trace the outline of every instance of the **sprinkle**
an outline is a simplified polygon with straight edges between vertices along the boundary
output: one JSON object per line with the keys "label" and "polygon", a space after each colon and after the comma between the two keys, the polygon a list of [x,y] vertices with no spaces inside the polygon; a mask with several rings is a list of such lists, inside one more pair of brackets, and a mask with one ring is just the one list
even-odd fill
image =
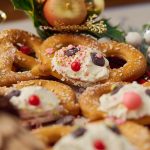
{"label": "sprinkle", "polygon": [[54,49],[52,48],[48,48],[45,50],[47,54],[51,54],[50,55],[54,53]]}

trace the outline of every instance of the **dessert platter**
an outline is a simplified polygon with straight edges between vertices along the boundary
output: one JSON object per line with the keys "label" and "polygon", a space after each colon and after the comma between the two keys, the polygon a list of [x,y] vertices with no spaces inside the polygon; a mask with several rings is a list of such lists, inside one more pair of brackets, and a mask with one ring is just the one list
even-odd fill
{"label": "dessert platter", "polygon": [[82,150],[150,150],[150,80],[149,62],[150,52],[150,24],[143,25],[143,32],[126,32],[122,30],[117,26],[114,27],[109,21],[100,15],[104,8],[104,0],[63,0],[11,0],[15,8],[25,11],[32,19],[39,36],[35,35],[24,30],[16,29],[11,29],[0,31],[0,117],[1,123],[0,125],[1,149],[6,150]]}

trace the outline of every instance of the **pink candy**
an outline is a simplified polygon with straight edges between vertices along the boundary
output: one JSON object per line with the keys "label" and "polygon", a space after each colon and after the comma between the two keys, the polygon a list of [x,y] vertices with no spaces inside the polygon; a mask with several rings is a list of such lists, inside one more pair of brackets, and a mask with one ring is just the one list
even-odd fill
{"label": "pink candy", "polygon": [[133,92],[128,92],[124,94],[123,99],[123,104],[130,110],[134,110],[140,108],[142,104],[142,99],[141,98],[137,93]]}

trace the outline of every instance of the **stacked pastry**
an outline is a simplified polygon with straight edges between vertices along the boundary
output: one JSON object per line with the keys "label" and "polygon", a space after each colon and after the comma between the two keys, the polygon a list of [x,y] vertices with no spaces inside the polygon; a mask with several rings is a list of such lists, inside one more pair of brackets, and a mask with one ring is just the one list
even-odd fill
{"label": "stacked pastry", "polygon": [[[20,149],[20,144],[25,144],[25,149],[36,149],[71,150],[150,150],[150,132],[148,128],[150,124],[150,82],[140,85],[137,81],[146,73],[147,63],[145,56],[136,48],[124,42],[121,43],[113,40],[102,41],[85,34],[61,33],[54,32],[55,34],[48,37],[44,40],[28,32],[16,29],[5,30],[0,32],[0,110],[4,112],[9,108],[9,114],[17,114],[19,122],[15,123],[16,119],[9,117],[0,116],[3,122],[0,126],[0,135],[2,135],[2,140],[6,138],[10,139],[10,142],[2,143],[2,149]],[[72,26],[73,21],[63,20],[58,20],[65,25],[69,25],[67,29],[63,26],[58,26],[55,21],[56,17],[52,19],[47,12],[49,3],[52,5],[64,4],[62,1],[47,0],[45,3],[44,14],[48,21],[53,27],[53,31],[66,31],[75,29],[80,30],[80,26],[75,24]],[[30,135],[28,136],[27,129],[40,141],[39,145],[32,141]],[[71,5],[75,3],[79,4],[79,0],[72,2],[65,0],[67,9],[75,8]],[[87,21],[82,27],[86,30],[90,22]],[[96,24],[103,27],[103,32],[106,26],[102,26],[102,22]],[[87,12],[81,17],[84,21]],[[80,0],[82,6],[84,1]],[[9,123],[12,127],[7,127]],[[17,147],[13,148],[13,144]]]}

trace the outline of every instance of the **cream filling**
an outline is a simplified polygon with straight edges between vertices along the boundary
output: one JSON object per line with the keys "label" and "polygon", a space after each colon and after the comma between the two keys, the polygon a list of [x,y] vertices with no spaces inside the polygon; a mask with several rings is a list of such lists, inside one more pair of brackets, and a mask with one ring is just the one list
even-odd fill
{"label": "cream filling", "polygon": [[102,123],[98,124],[87,125],[86,129],[88,130],[81,136],[76,138],[71,134],[64,137],[55,145],[53,149],[56,150],[92,150],[96,149],[94,147],[94,141],[99,140],[103,142],[106,148],[106,150],[137,150],[126,138],[121,135],[119,135],[110,130],[105,124]]}
{"label": "cream filling", "polygon": [[[67,57],[69,56],[65,56],[64,51],[66,51],[67,50],[69,46],[67,47],[65,47],[56,52],[52,60],[52,65],[53,71],[56,71],[63,76],[65,80],[69,79],[69,78],[86,82],[95,82],[106,79],[109,77],[109,71],[108,66],[109,68],[109,63],[107,59],[105,58],[104,57],[105,62],[104,66],[98,66],[93,63],[91,57],[91,53],[95,52],[100,55],[102,55],[102,53],[100,51],[83,46],[77,46],[80,48],[80,52],[79,50],[74,56]],[[77,72],[73,71],[71,68],[71,64],[77,60],[81,63],[81,69]]]}
{"label": "cream filling", "polygon": [[[39,86],[27,86],[29,87],[25,87],[20,90],[20,92],[21,92],[19,96],[13,96],[10,100],[10,102],[18,108],[18,109],[23,110],[27,110],[35,112],[41,112],[50,111],[56,109],[59,105],[60,100],[57,98],[55,94],[44,88]],[[34,106],[29,103],[29,99],[31,95],[35,95],[39,97],[40,101],[40,105],[36,106]]]}
{"label": "cream filling", "polygon": [[[102,111],[106,112],[108,116],[113,116],[122,119],[137,119],[145,116],[149,116],[150,114],[150,96],[148,96],[145,92],[148,88],[134,82],[134,83],[126,85],[123,86],[116,94],[112,95],[110,94],[112,93],[102,95],[99,100],[100,102],[99,110]],[[135,110],[129,110],[123,105],[122,100],[123,95],[127,92],[128,92],[131,91],[138,93],[139,94],[142,100],[142,105],[139,109]]]}

